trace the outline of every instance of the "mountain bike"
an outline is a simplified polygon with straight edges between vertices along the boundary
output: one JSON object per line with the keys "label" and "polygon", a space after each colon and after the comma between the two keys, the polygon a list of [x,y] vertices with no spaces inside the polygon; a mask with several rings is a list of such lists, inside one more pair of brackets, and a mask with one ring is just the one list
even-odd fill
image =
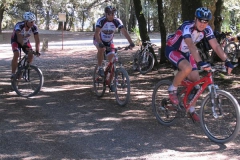
{"label": "mountain bike", "polygon": [[[178,118],[190,117],[194,121],[189,113],[187,117],[188,110],[192,104],[197,101],[201,94],[208,88],[208,92],[201,103],[200,112],[200,119],[201,127],[208,138],[214,142],[219,143],[226,143],[234,139],[238,135],[240,127],[240,116],[239,105],[237,101],[228,91],[220,90],[216,84],[214,84],[213,77],[215,72],[219,72],[221,71],[226,72],[226,68],[223,66],[219,66],[215,65],[217,66],[212,66],[212,69],[205,74],[199,81],[193,82],[186,80],[182,81],[180,86],[178,88],[177,93],[179,101],[179,104],[177,105],[172,104],[169,99],[168,87],[172,84],[172,80],[160,80],[156,85],[153,92],[152,97],[152,109],[154,114],[156,118],[159,123],[166,126],[170,126],[174,124]],[[192,96],[190,96],[194,90],[195,94]],[[196,90],[195,86],[200,86]]]}
{"label": "mountain bike", "polygon": [[[17,71],[15,75],[11,80],[11,84],[13,89],[17,94],[18,95],[24,97],[30,97],[36,95],[41,89],[43,85],[44,79],[43,75],[41,71],[38,67],[31,64],[27,61],[28,59],[28,54],[25,54],[25,56],[21,57],[21,53],[18,62],[18,66]],[[38,56],[39,53],[32,51],[32,53],[36,56]]]}
{"label": "mountain bike", "polygon": [[[130,97],[130,81],[129,76],[127,72],[124,68],[122,64],[118,59],[118,51],[124,48],[127,49],[126,47],[121,47],[123,48],[117,47],[119,48],[114,48],[115,52],[114,58],[112,62],[107,62],[106,57],[105,57],[102,66],[103,64],[104,72],[104,77],[101,77],[98,73],[98,65],[94,68],[93,77],[93,85],[95,94],[99,97],[103,96],[106,90],[107,86],[109,87],[109,92],[114,92],[117,103],[121,106],[125,106],[129,101]],[[106,51],[108,51],[113,48],[107,47],[106,46]],[[113,88],[116,90],[111,90]]]}
{"label": "mountain bike", "polygon": [[[204,37],[201,41],[196,44],[197,47],[200,54],[201,59],[206,62],[213,64],[215,60],[218,61],[220,61],[220,59],[216,53],[212,49],[207,39],[205,38]],[[214,34],[218,42],[223,49],[224,49],[226,45],[232,42],[233,40],[232,38],[228,38],[231,34],[231,32],[225,32],[219,33],[218,31],[214,31]],[[230,58],[231,62],[233,62],[231,56],[232,55],[227,53],[229,52],[225,52],[228,56]]]}
{"label": "mountain bike", "polygon": [[224,48],[224,52],[227,54],[229,59],[233,62],[238,63],[238,61],[240,50],[240,36],[237,36],[238,43],[236,43],[233,41],[229,42]]}
{"label": "mountain bike", "polygon": [[142,44],[140,50],[137,51],[133,56],[133,70],[138,70],[141,74],[145,74],[151,71],[154,65],[155,61],[154,57],[152,52],[149,51],[149,47],[152,47],[157,45],[153,44],[149,41],[142,41],[143,45]]}

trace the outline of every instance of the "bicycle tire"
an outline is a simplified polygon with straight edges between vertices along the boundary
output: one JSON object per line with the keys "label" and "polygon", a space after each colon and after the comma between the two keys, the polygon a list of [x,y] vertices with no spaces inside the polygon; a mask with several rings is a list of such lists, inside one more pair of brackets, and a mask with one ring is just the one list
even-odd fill
{"label": "bicycle tire", "polygon": [[102,97],[104,94],[106,90],[106,86],[104,77],[101,77],[98,73],[98,65],[96,65],[94,69],[93,76],[93,85],[94,93],[95,93],[97,97]]}
{"label": "bicycle tire", "polygon": [[114,84],[116,89],[115,92],[115,97],[117,102],[120,106],[124,106],[129,102],[130,98],[130,81],[129,76],[127,72],[124,68],[117,68],[115,73]]}
{"label": "bicycle tire", "polygon": [[152,110],[156,118],[159,123],[165,126],[171,126],[176,123],[176,119],[177,111],[172,104],[169,99],[168,87],[172,84],[172,81],[168,80],[160,80],[155,86],[152,96]]}
{"label": "bicycle tire", "polygon": [[137,50],[137,52],[133,54],[133,56],[132,67],[133,71],[138,71],[138,61],[140,50]]}
{"label": "bicycle tire", "polygon": [[152,53],[148,51],[146,53],[145,51],[146,55],[144,58],[144,53],[145,52],[140,52],[138,60],[138,69],[140,73],[144,75],[145,74],[151,71],[154,65],[155,61],[155,60]]}
{"label": "bicycle tire", "polygon": [[230,42],[224,47],[224,51],[227,55],[231,62],[235,62],[238,58],[237,52],[238,50],[237,46],[238,47],[236,43],[234,42]]}
{"label": "bicycle tire", "polygon": [[12,86],[17,95],[24,97],[30,97],[35,95],[40,91],[42,87],[44,82],[44,78],[42,73],[40,69],[38,67],[31,65],[28,67],[24,66],[17,71],[16,75],[13,79],[12,82]]}
{"label": "bicycle tire", "polygon": [[[219,107],[214,110],[217,112],[218,117],[216,119],[213,115],[212,110],[211,98],[210,93],[205,97],[202,103],[200,110],[200,120],[201,126],[206,136],[212,141],[218,143],[226,143],[234,139],[238,135],[240,127],[240,120],[239,105],[237,101],[230,93],[223,90],[216,90],[217,98],[214,99],[214,103],[221,107]],[[212,95],[215,97],[216,95]],[[223,114],[220,113],[222,112]],[[229,123],[227,122],[230,121]]]}

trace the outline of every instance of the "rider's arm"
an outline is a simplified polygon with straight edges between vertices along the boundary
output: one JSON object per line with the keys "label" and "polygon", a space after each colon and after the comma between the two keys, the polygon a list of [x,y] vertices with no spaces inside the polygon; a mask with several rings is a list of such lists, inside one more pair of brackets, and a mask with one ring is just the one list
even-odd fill
{"label": "rider's arm", "polygon": [[39,52],[40,44],[39,34],[35,34],[34,36],[35,42],[35,47],[37,52]]}
{"label": "rider's arm", "polygon": [[101,28],[97,27],[96,27],[94,35],[95,39],[96,40],[98,44],[102,43],[100,36]]}
{"label": "rider's arm", "polygon": [[126,29],[125,28],[121,28],[120,30],[122,33],[126,38],[131,45],[133,43],[131,38]]}
{"label": "rider's arm", "polygon": [[184,38],[185,42],[187,45],[191,54],[192,54],[196,62],[198,62],[202,61],[197,48],[194,44],[191,38],[185,38],[185,40]]}
{"label": "rider's arm", "polygon": [[16,31],[17,38],[17,42],[23,46],[23,36],[20,31]]}
{"label": "rider's arm", "polygon": [[221,59],[222,61],[226,61],[227,60],[227,56],[220,45],[219,44],[216,39],[217,38],[214,38],[209,40],[209,44],[210,44],[212,48],[217,54]]}

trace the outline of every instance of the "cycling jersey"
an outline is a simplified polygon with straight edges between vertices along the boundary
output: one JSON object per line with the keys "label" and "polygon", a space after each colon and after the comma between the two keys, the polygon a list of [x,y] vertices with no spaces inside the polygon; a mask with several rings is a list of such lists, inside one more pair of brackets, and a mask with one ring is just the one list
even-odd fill
{"label": "cycling jersey", "polygon": [[186,38],[192,38],[194,44],[198,43],[200,40],[204,38],[204,36],[209,40],[215,38],[212,28],[208,25],[204,30],[199,32],[195,27],[195,22],[193,21],[186,21],[179,27],[174,35],[170,35],[168,38],[167,42],[167,46],[169,46],[173,48],[175,50],[185,53],[189,52],[189,49],[187,45],[184,40]]}
{"label": "cycling jersey", "polygon": [[25,26],[25,21],[21,21],[23,22],[19,22],[15,25],[11,38],[11,43],[16,42],[17,42],[17,38],[16,31],[20,31],[23,37],[23,43],[27,43],[29,40],[29,36],[30,38],[31,34],[38,34],[38,29],[36,25],[34,24],[31,28],[30,27],[28,31],[26,31]]}
{"label": "cycling jersey", "polygon": [[[115,17],[113,20],[114,21],[108,21],[106,17],[104,16],[102,17],[97,20],[96,27],[100,28],[100,30],[101,28],[100,37],[103,42],[108,42],[112,41],[113,37],[114,37],[114,33],[117,28],[120,29],[124,27],[122,21],[118,18]],[[95,36],[94,39],[95,41]]]}

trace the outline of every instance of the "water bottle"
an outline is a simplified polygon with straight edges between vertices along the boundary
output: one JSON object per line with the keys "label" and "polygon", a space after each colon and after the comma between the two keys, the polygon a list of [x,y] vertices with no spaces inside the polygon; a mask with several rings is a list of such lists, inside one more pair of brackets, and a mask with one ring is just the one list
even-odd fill
{"label": "water bottle", "polygon": [[194,97],[197,92],[200,88],[200,87],[201,86],[197,85],[194,87],[193,88],[188,97],[189,101],[191,101]]}

